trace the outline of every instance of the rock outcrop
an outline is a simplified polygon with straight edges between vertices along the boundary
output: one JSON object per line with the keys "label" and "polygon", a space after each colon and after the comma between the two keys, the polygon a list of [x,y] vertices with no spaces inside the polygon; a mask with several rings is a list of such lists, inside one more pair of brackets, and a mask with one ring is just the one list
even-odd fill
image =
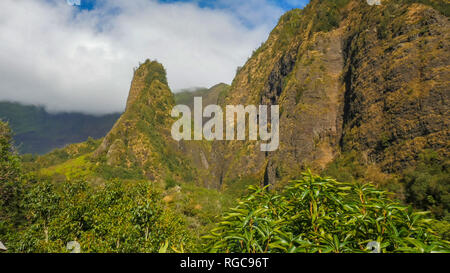
{"label": "rock outcrop", "polygon": [[266,42],[262,45],[239,71],[223,104],[280,104],[280,147],[276,152],[265,153],[258,151],[259,144],[250,141],[246,142],[215,143],[213,151],[218,151],[219,165],[215,184],[229,183],[242,178],[267,184],[274,184],[294,177],[305,167],[321,170],[343,152],[356,151],[367,164],[376,164],[383,172],[394,173],[414,165],[419,153],[430,148],[448,159],[449,151],[449,95],[450,62],[449,37],[450,24],[444,10],[438,10],[419,1],[384,1],[382,6],[368,5],[366,1],[313,1],[305,9],[291,11],[284,15]]}
{"label": "rock outcrop", "polygon": [[170,129],[174,120],[170,115],[174,102],[173,95],[167,84],[166,73],[162,65],[154,61],[148,60],[135,71],[127,102],[126,110],[95,152],[94,156],[105,161],[107,165],[114,167],[121,167],[141,170],[144,177],[151,180],[163,180],[168,177],[175,177],[181,179],[189,179],[192,175],[193,171],[190,165],[178,148],[178,143],[172,139]]}

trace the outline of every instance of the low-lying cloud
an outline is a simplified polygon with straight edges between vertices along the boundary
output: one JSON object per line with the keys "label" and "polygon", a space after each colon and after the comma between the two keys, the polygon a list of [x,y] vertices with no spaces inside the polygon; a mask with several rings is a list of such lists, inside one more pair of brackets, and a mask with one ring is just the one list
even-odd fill
{"label": "low-lying cloud", "polygon": [[49,111],[77,111],[98,114],[124,110],[134,67],[148,58],[160,61],[167,68],[169,84],[172,90],[201,86],[208,87],[221,82],[231,83],[237,66],[243,65],[253,50],[263,42],[283,11],[277,6],[265,0],[250,0],[246,1],[228,0],[216,1],[217,8],[202,8],[192,3],[177,3],[165,4],[148,0],[108,0],[100,3],[101,8],[80,11],[63,1],[35,0],[2,0],[0,6],[0,100],[8,100],[31,104],[45,105]]}

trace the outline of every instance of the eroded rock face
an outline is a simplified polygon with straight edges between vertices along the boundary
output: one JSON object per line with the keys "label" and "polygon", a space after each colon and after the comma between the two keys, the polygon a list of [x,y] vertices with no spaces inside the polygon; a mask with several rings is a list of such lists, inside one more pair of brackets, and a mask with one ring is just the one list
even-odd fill
{"label": "eroded rock face", "polygon": [[[347,151],[354,149],[366,153],[368,161],[379,164],[384,171],[394,172],[414,164],[418,154],[425,149],[432,149],[448,157],[448,148],[450,121],[449,117],[450,89],[449,83],[450,75],[449,19],[430,7],[418,4],[407,6],[397,6],[390,20],[386,18],[380,23],[368,13],[348,18],[355,24],[347,31],[346,46],[346,91],[344,125],[342,148]],[[355,27],[364,23],[366,28],[362,31]]]}
{"label": "eroded rock face", "polygon": [[[223,179],[230,181],[240,177],[252,176],[257,180],[262,180],[266,184],[274,184],[281,178],[293,176],[306,166],[312,164],[323,167],[332,160],[338,148],[342,127],[343,105],[345,89],[340,77],[344,67],[344,60],[341,40],[343,35],[343,29],[337,29],[326,33],[312,32],[307,28],[295,37],[284,53],[279,54],[278,61],[275,61],[267,72],[267,78],[259,93],[260,100],[255,104],[279,104],[281,109],[280,120],[280,146],[277,151],[268,153],[260,152],[258,143],[227,143],[223,149],[224,154],[229,156],[222,159],[226,162]],[[277,38],[274,34],[266,44],[266,49],[250,60],[240,73],[262,70],[262,68],[253,68],[260,65],[257,59],[266,60],[277,48]],[[254,91],[248,82],[239,80],[243,77],[249,77],[255,79],[250,75],[238,75],[233,85],[226,104],[240,104],[243,100],[236,95],[230,95],[239,90],[249,90],[250,96]],[[284,25],[293,23],[281,21],[278,27],[282,33]],[[243,104],[252,104],[251,95],[249,100]],[[294,11],[292,17],[297,16],[299,11]],[[245,154],[245,156],[232,156],[232,154]]]}
{"label": "eroded rock face", "polygon": [[449,152],[449,51],[449,18],[429,6],[418,4],[400,4],[390,1],[376,8],[354,0],[339,9],[340,23],[330,29],[322,30],[316,26],[320,23],[311,19],[320,7],[319,1],[313,1],[304,11],[294,10],[283,16],[269,38],[238,73],[223,104],[280,104],[280,146],[277,151],[268,153],[260,152],[258,141],[215,143],[213,147],[220,163],[216,169],[218,183],[231,183],[238,178],[250,178],[265,184],[273,184],[297,176],[300,170],[307,167],[318,170],[322,169],[343,151],[356,150],[369,163],[378,165],[384,172],[396,172],[414,164],[418,154],[425,149],[432,149],[447,157]]}

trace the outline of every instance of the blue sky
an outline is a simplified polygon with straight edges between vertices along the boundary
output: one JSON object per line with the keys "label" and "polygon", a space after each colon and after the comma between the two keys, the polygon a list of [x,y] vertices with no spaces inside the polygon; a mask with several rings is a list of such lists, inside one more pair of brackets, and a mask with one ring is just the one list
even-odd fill
{"label": "blue sky", "polygon": [[[268,1],[280,7],[284,10],[289,10],[295,8],[300,8],[309,2],[310,1],[304,0],[272,0]],[[212,0],[160,0],[159,2],[167,3],[178,2],[192,2],[196,3],[201,7],[208,7],[213,8],[218,6],[221,7],[226,6],[226,3],[217,3],[220,1]],[[94,0],[86,0],[86,5],[89,6],[89,2],[91,5]]]}
{"label": "blue sky", "polygon": [[81,7],[75,7],[67,4],[66,0],[1,0],[0,23],[0,99],[47,106],[49,112],[74,111],[97,114],[109,113],[124,110],[134,69],[148,58],[162,63],[167,71],[169,85],[173,92],[196,87],[210,87],[220,82],[231,83],[235,75],[236,68],[245,64],[252,52],[264,42],[282,14],[290,9],[303,6],[306,2],[302,0],[158,0],[81,0]]}
{"label": "blue sky", "polygon": [[[197,5],[202,8],[206,8],[218,10],[228,10],[232,12],[236,11],[236,8],[230,4],[230,1],[222,0],[224,1],[216,0],[158,0],[159,3],[168,3],[166,4],[175,3],[193,3]],[[261,2],[268,2],[274,6],[278,7],[285,12],[294,8],[302,8],[310,1],[308,0],[261,0]],[[80,0],[81,5],[78,7],[82,10],[91,10],[96,8],[101,10],[102,6],[102,1],[92,0]],[[247,21],[246,18],[243,18],[237,13],[234,14],[245,24],[249,27],[254,27],[253,23]],[[131,1],[127,0],[125,1]]]}
{"label": "blue sky", "polygon": [[[280,7],[284,10],[288,10],[301,7],[307,4],[310,1],[304,0],[272,0],[269,2],[271,2]],[[212,8],[216,7],[216,5],[218,1],[214,0],[160,0],[158,1],[162,3],[185,2],[191,2],[196,3],[201,7],[208,7]],[[80,8],[83,9],[93,9],[95,6],[97,1],[95,0],[81,0],[81,4]]]}

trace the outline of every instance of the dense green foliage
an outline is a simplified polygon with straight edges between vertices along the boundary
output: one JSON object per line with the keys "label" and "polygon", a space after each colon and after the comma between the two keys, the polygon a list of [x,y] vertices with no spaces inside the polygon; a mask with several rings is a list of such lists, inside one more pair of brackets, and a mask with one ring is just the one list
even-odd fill
{"label": "dense green foliage", "polygon": [[[42,156],[25,155],[19,158],[12,144],[12,133],[6,124],[0,122],[0,239],[8,248],[8,252],[68,252],[67,243],[73,241],[80,242],[82,252],[165,252],[192,251],[205,252],[317,252],[322,253],[371,252],[378,245],[381,252],[450,252],[449,186],[448,161],[443,152],[417,148],[418,152],[404,161],[394,151],[390,155],[403,165],[393,171],[387,170],[362,149],[339,147],[342,152],[322,173],[337,179],[325,178],[306,173],[299,179],[283,184],[293,177],[297,178],[299,167],[291,173],[283,172],[283,163],[275,167],[276,178],[284,179],[275,188],[250,186],[249,193],[236,202],[235,197],[241,195],[248,186],[261,183],[261,178],[255,174],[235,176],[219,186],[202,180],[201,175],[180,150],[180,145],[171,141],[169,128],[173,120],[168,114],[174,104],[192,104],[193,96],[202,96],[204,104],[225,104],[234,94],[224,83],[211,88],[171,95],[164,67],[155,61],[147,60],[135,73],[126,112],[105,140],[90,139],[83,143],[70,145]],[[319,45],[321,36],[338,27],[350,12],[349,0],[316,0],[303,10],[295,9],[285,14],[272,34],[275,38],[265,43],[254,54],[253,58],[261,64],[240,68],[236,82],[248,82],[247,86],[238,90],[264,90],[261,85],[268,79],[288,87],[296,73],[286,72],[285,63],[293,61],[284,59],[279,70],[272,68],[277,55],[288,56],[299,48],[307,55],[319,48],[309,43],[303,50],[300,40],[315,36]],[[369,6],[362,2],[354,19],[361,15],[364,21],[347,26],[350,37],[362,37],[345,41],[346,53],[366,54],[365,47],[368,26],[376,26],[373,38],[391,42],[408,29],[403,16],[409,7],[401,4],[423,3],[431,6],[448,16],[448,1],[434,0],[385,1],[383,7]],[[5,103],[0,108],[17,133],[16,139],[23,149],[27,144],[21,137],[37,137],[53,143],[83,141],[64,138],[66,133],[72,137],[81,130],[78,126],[65,127],[73,118],[74,124],[89,123],[89,118],[70,114],[50,115],[41,108]],[[344,135],[343,141],[377,135],[375,150],[384,151],[392,147],[395,139],[386,131]],[[312,57],[304,61],[305,68],[327,70],[326,66]],[[295,96],[296,104],[301,103],[306,88],[298,86]],[[430,29],[428,20],[417,31],[418,38]],[[194,154],[204,150],[186,148],[185,153]],[[206,157],[210,170],[214,170],[214,161]],[[242,154],[230,152],[229,157],[240,158]],[[249,165],[235,164],[236,168],[247,169]],[[65,130],[64,134],[53,130],[51,126]],[[93,137],[91,124],[86,129]],[[357,66],[350,62],[350,71]],[[380,188],[392,191],[392,196]],[[205,150],[214,150],[209,144]],[[38,144],[46,147],[44,140]],[[218,160],[216,164],[227,162]]]}
{"label": "dense green foliage", "polygon": [[331,1],[327,0],[318,1],[318,7],[310,7],[319,11],[319,12],[314,18],[314,31],[329,31],[333,29],[338,27],[343,17],[342,10],[349,2],[349,0],[339,0]]}
{"label": "dense green foliage", "polygon": [[[448,222],[427,219],[420,213],[392,201],[385,192],[377,189],[369,184],[353,183],[341,183],[307,173],[299,180],[293,181],[279,192],[254,186],[250,187],[250,193],[241,199],[237,206],[223,216],[217,225],[215,216],[232,203],[228,195],[186,184],[180,184],[168,176],[164,185],[144,180],[107,179],[99,184],[94,184],[70,175],[61,181],[49,180],[44,177],[23,173],[19,157],[13,152],[10,128],[4,123],[0,123],[0,193],[0,237],[10,252],[68,252],[67,243],[75,240],[80,244],[82,252],[157,252],[178,251],[247,252],[369,252],[366,247],[369,242],[379,242],[382,252],[440,252],[449,250],[450,244],[437,235],[435,230],[448,240]],[[68,161],[79,165],[82,157]],[[423,162],[432,162],[434,157],[430,154]],[[433,175],[432,169],[426,172]]]}
{"label": "dense green foliage", "polygon": [[450,216],[449,212],[450,206],[450,185],[449,162],[443,160],[435,151],[426,151],[419,156],[417,167],[405,171],[401,179],[402,182],[406,189],[406,201],[421,209],[429,210],[439,219],[445,219],[446,221],[450,221]]}
{"label": "dense green foliage", "polygon": [[46,168],[67,162],[68,160],[75,159],[81,156],[92,152],[98,147],[102,139],[96,140],[90,137],[86,141],[82,143],[69,145],[63,148],[57,148],[46,154],[41,156],[30,154],[25,154],[21,156],[25,170],[30,171],[36,171],[41,169]]}
{"label": "dense green foliage", "polygon": [[393,192],[406,203],[410,204],[417,209],[430,211],[433,217],[437,219],[449,221],[449,215],[450,199],[449,195],[450,183],[449,164],[445,157],[432,150],[426,150],[419,154],[415,164],[403,171],[396,174],[387,174],[371,165],[364,163],[360,155],[354,151],[344,153],[328,165],[322,174],[336,178],[339,181],[346,181],[354,183],[362,183],[365,181],[370,181]]}
{"label": "dense green foliage", "polygon": [[0,235],[5,232],[6,229],[19,223],[21,218],[20,205],[20,196],[22,192],[21,186],[22,180],[22,174],[20,160],[13,149],[11,131],[7,124],[0,121]]}
{"label": "dense green foliage", "polygon": [[85,141],[88,137],[99,138],[103,137],[111,128],[120,115],[119,113],[97,116],[78,113],[49,113],[42,107],[21,104],[8,102],[0,102],[0,119],[7,120],[14,132],[14,139],[20,153],[42,154],[47,153],[56,148],[60,148],[67,144]]}
{"label": "dense green foliage", "polygon": [[86,182],[67,182],[56,186],[50,182],[42,181],[29,184],[25,198],[24,207],[29,224],[20,228],[20,232],[11,232],[6,238],[10,251],[21,252],[66,252],[66,243],[72,241],[79,242],[83,252],[158,252],[161,246],[167,242],[171,247],[190,250],[190,237],[185,228],[182,219],[169,209],[165,208],[158,191],[152,188],[151,184],[146,182],[128,185],[122,181],[112,181],[99,188],[90,187]]}
{"label": "dense green foliage", "polygon": [[280,193],[271,192],[254,186],[251,193],[243,198],[239,205],[224,215],[216,228],[211,231],[211,235],[205,236],[210,250],[216,252],[323,252],[368,252],[367,245],[371,242],[378,242],[382,252],[431,252],[450,251],[450,243],[442,240],[432,231],[429,219],[425,219],[424,213],[416,212],[389,199],[386,192],[377,189],[369,184],[339,183],[332,179],[315,176],[310,173],[305,173],[302,179],[294,181]]}
{"label": "dense green foliage", "polygon": [[[273,34],[277,34],[280,35],[278,48],[282,48],[288,45],[292,39],[302,32],[309,28],[312,22],[313,29],[311,29],[311,33],[323,31],[326,32],[338,27],[343,17],[343,8],[348,4],[349,0],[337,0],[333,1],[325,0],[321,0],[312,3],[303,9],[295,9],[288,12],[281,17],[279,24],[283,27],[274,29]],[[261,50],[259,49],[255,53]]]}
{"label": "dense green foliage", "polygon": [[40,176],[23,175],[20,159],[13,150],[11,132],[7,124],[0,122],[0,237],[10,252],[67,252],[66,243],[76,240],[81,244],[83,252],[157,252],[162,245],[170,246],[170,250],[176,249],[185,250],[191,249],[191,239],[180,214],[165,206],[162,200],[161,191],[153,187],[152,183],[135,181],[128,183],[119,180],[107,181],[99,186],[90,185],[85,181],[75,181],[65,180],[55,184]]}

